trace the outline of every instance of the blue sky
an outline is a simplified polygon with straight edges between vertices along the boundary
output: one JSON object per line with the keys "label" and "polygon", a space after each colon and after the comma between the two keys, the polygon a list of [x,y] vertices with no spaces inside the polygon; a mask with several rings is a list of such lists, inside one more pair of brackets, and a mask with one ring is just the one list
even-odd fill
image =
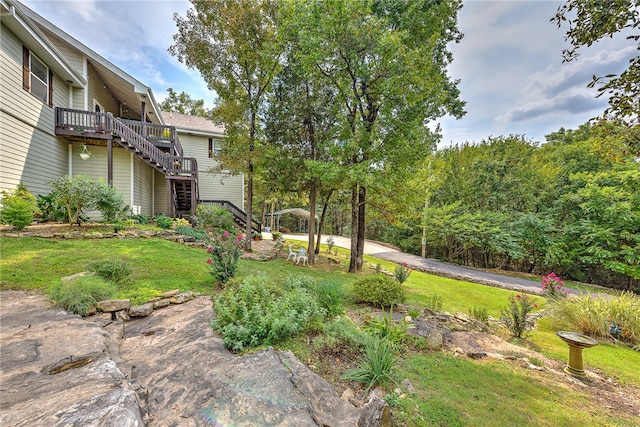
{"label": "blue sky", "polygon": [[[565,28],[559,29],[549,21],[561,3],[557,1],[486,1],[466,0],[459,16],[459,28],[465,34],[462,43],[450,46],[455,59],[448,70],[453,79],[460,79],[461,98],[465,101],[467,114],[461,119],[444,118],[440,120],[443,136],[441,145],[482,140],[492,136],[516,134],[538,141],[545,141],[543,136],[560,128],[575,128],[603,111],[607,104],[606,98],[596,98],[596,90],[587,88],[592,76],[618,73],[624,69],[633,55],[637,55],[636,46],[622,37],[607,39],[587,49],[581,49],[579,60],[562,64],[562,49],[569,46],[564,40]],[[174,13],[184,15],[189,6],[188,1],[168,0],[137,0],[123,1],[101,0],[62,1],[52,0],[22,0],[26,5],[72,36],[152,88],[158,102],[166,96],[166,89],[171,87],[178,92],[185,91],[196,99],[203,99],[210,107],[214,95],[207,87],[197,71],[188,69],[167,53],[175,32]]]}

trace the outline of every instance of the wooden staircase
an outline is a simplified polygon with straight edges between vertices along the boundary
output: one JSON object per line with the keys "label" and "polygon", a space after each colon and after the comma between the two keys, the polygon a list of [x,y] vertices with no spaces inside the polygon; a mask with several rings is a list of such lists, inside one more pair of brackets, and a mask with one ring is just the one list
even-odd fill
{"label": "wooden staircase", "polygon": [[71,140],[81,142],[91,141],[99,145],[107,145],[109,158],[108,162],[112,161],[111,147],[113,142],[130,151],[137,157],[164,175],[167,182],[167,215],[172,217],[188,215],[195,216],[198,199],[198,171],[196,158],[182,156],[182,149],[174,127],[118,118],[109,113],[102,113],[60,108],[56,109],[56,134],[64,136]]}

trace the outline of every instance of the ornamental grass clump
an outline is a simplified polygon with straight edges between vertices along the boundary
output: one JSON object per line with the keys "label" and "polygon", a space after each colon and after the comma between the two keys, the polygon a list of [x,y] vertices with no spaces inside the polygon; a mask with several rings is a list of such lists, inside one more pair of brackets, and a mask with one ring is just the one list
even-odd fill
{"label": "ornamental grass clump", "polygon": [[564,282],[554,273],[552,272],[542,277],[541,290],[541,294],[545,297],[550,299],[555,298],[565,298],[568,293],[564,286]]}
{"label": "ornamental grass clump", "polygon": [[514,337],[520,338],[525,331],[529,330],[533,327],[534,323],[532,319],[528,315],[537,305],[533,303],[531,299],[528,295],[524,294],[522,295],[518,294],[509,296],[509,305],[504,308],[501,312],[501,319]]}
{"label": "ornamental grass clump", "polygon": [[206,261],[211,267],[211,273],[214,277],[217,283],[224,284],[236,275],[239,258],[243,251],[244,247],[244,240],[242,235],[239,235],[235,238],[231,238],[229,231],[225,231],[211,240],[211,244],[207,250],[210,257]]}
{"label": "ornamental grass clump", "polygon": [[365,392],[366,394],[374,386],[390,381],[394,382],[393,371],[398,358],[394,353],[393,345],[386,339],[381,339],[377,337],[372,337],[366,342],[364,355],[362,356],[358,367],[347,372],[342,379],[357,381],[367,385]]}
{"label": "ornamental grass clump", "polygon": [[51,300],[55,306],[64,308],[66,310],[82,316],[86,316],[94,312],[99,301],[110,299],[116,294],[116,288],[114,284],[107,282],[99,276],[86,276],[63,282],[61,281],[49,287],[48,293]]}

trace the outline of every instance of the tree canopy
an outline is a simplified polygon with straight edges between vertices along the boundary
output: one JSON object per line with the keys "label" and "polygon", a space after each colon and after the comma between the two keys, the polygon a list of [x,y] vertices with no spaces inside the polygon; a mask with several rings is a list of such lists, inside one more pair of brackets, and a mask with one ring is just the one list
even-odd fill
{"label": "tree canopy", "polygon": [[176,112],[183,114],[195,116],[206,117],[210,117],[210,112],[205,108],[203,99],[196,100],[192,99],[190,95],[185,92],[178,94],[175,92],[173,88],[167,88],[168,96],[159,105],[163,111]]}
{"label": "tree canopy", "polygon": [[[569,0],[558,8],[556,15],[551,19],[560,29],[565,23],[569,25],[565,38],[573,47],[563,50],[563,54],[566,61],[570,61],[576,58],[580,47],[589,46],[606,37],[611,37],[621,32],[625,33],[628,40],[640,51],[640,0],[595,1],[589,0]],[[604,76],[594,76],[590,86],[601,85],[598,89],[599,95],[608,94],[610,106],[605,113],[614,115],[620,118],[629,118],[637,121],[640,115],[640,54],[630,59],[628,68],[619,75],[611,74]]]}

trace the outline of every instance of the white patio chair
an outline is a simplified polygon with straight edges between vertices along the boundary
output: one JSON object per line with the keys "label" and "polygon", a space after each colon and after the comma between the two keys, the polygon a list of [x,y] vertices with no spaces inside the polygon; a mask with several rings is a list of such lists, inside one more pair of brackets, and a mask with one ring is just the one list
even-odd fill
{"label": "white patio chair", "polygon": [[293,249],[292,245],[289,245],[289,254],[287,260],[287,261],[291,259],[292,257],[294,262],[297,261],[297,254]]}
{"label": "white patio chair", "polygon": [[306,249],[302,248],[300,249],[299,249],[297,254],[296,257],[296,264],[299,264],[300,260],[303,260],[303,265],[306,265],[308,260],[307,252]]}

